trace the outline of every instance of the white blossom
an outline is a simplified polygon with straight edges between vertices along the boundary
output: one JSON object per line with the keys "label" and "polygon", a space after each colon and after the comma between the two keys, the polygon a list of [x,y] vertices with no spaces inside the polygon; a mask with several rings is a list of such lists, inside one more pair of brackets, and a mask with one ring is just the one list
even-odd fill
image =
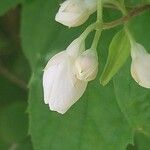
{"label": "white blossom", "polygon": [[75,27],[80,25],[84,23],[95,10],[96,12],[96,6],[97,0],[67,0],[61,4],[59,9],[55,17],[55,20],[60,23],[66,26],[71,27]]}
{"label": "white blossom", "polygon": [[89,50],[84,51],[76,60],[75,64],[76,70],[76,74],[78,79],[85,81],[90,81],[95,79],[97,75],[98,71],[98,61],[97,52],[94,50],[89,49]]}
{"label": "white blossom", "polygon": [[141,44],[137,43],[133,43],[131,47],[131,58],[132,56],[131,72],[132,76],[137,83],[141,86],[146,88],[150,88],[150,55]]}
{"label": "white blossom", "polygon": [[48,104],[51,110],[56,111],[63,114],[82,96],[87,86],[87,82],[86,81],[82,81],[77,78],[76,77],[75,73],[74,64],[76,59],[81,53],[84,49],[84,44],[82,44],[77,38],[76,40],[72,42],[68,48],[64,51],[60,52],[50,59],[44,70],[43,78],[44,98],[45,103]]}

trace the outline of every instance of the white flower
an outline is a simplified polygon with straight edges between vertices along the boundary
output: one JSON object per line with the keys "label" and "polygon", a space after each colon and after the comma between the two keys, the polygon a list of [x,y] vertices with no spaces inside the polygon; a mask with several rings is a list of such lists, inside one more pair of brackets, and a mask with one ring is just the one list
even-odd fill
{"label": "white flower", "polygon": [[144,47],[140,44],[136,43],[133,43],[131,47],[131,58],[132,56],[131,72],[132,76],[137,83],[143,87],[148,88],[150,88],[150,54],[148,54]]}
{"label": "white flower", "polygon": [[51,110],[56,111],[63,114],[82,96],[87,86],[87,82],[86,81],[82,81],[77,78],[76,78],[74,66],[75,60],[78,56],[84,49],[82,48],[84,48],[83,44],[79,41],[79,39],[74,40],[67,49],[67,50],[60,52],[50,59],[44,70],[43,78],[44,98],[45,103],[48,104]]}
{"label": "white flower", "polygon": [[97,52],[94,50],[89,49],[89,50],[84,51],[76,60],[75,64],[76,70],[76,74],[78,79],[85,81],[90,81],[95,79],[97,75],[98,71],[98,61]]}
{"label": "white flower", "polygon": [[71,27],[75,27],[80,25],[84,23],[95,10],[96,12],[96,6],[97,0],[66,0],[66,1],[62,3],[59,9],[57,15],[56,13],[55,19],[56,21],[66,26]]}

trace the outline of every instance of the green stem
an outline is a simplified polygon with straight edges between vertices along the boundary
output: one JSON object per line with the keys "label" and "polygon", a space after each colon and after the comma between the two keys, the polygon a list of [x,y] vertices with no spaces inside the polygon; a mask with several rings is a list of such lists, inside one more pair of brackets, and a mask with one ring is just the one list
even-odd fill
{"label": "green stem", "polygon": [[100,23],[95,22],[97,23],[94,23],[88,26],[85,31],[81,34],[79,38],[83,40],[85,40],[89,33],[93,31],[99,24]]}
{"label": "green stem", "polygon": [[118,8],[122,13],[124,16],[127,15],[127,11],[124,3],[123,4],[119,3],[121,2],[115,1],[114,5],[117,7],[118,7]]}
{"label": "green stem", "polygon": [[[98,23],[102,24],[103,20],[102,19],[102,10],[103,12],[102,0],[98,0],[97,5],[97,23]],[[91,49],[96,50],[97,48],[97,46],[99,41],[100,35],[101,37],[102,28],[100,28],[96,31],[95,35],[91,48]]]}
{"label": "green stem", "polygon": [[125,30],[128,37],[130,41],[131,47],[135,44],[136,41],[135,40],[127,27],[125,25]]}
{"label": "green stem", "polygon": [[[144,5],[137,7],[133,9],[126,15],[118,19],[108,23],[98,22],[94,23],[87,27],[87,29],[81,34],[79,38],[83,39],[81,40],[85,40],[85,39],[88,35],[91,32],[96,29],[97,30],[102,29],[104,30],[113,28],[120,25],[125,24],[132,19],[132,18],[137,16],[145,11],[150,10],[150,6],[149,4],[145,4],[147,5]],[[98,15],[98,19],[102,18],[100,17],[102,16]]]}
{"label": "green stem", "polygon": [[102,4],[102,0],[98,0],[97,5],[97,22],[102,22],[102,13],[103,9],[102,6],[103,8]]}
{"label": "green stem", "polygon": [[95,34],[94,39],[92,44],[91,49],[96,50],[98,45],[99,39],[101,34],[101,30],[97,30]]}

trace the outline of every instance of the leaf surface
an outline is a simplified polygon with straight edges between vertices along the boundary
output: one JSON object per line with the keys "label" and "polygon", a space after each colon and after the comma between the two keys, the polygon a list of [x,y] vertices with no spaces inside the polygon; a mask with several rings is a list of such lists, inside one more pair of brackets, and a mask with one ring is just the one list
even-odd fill
{"label": "leaf surface", "polygon": [[[57,150],[62,149],[71,150],[69,149],[76,150],[125,150],[127,145],[133,142],[133,130],[135,127],[131,122],[127,115],[120,103],[121,97],[117,90],[120,85],[116,85],[115,81],[110,83],[105,87],[99,86],[99,78],[89,83],[87,90],[80,100],[64,115],[59,115],[58,113],[50,111],[47,105],[44,104],[43,96],[42,81],[43,68],[44,68],[47,62],[53,55],[66,48],[68,44],[81,33],[79,29],[69,29],[59,24],[54,21],[55,15],[60,4],[56,1],[46,0],[44,1],[38,0],[30,2],[26,2],[23,6],[21,36],[23,49],[26,56],[29,61],[33,71],[29,86],[30,87],[29,98],[29,105],[28,110],[30,122],[29,132],[32,138],[33,146],[35,150],[50,150],[48,149]],[[106,61],[108,46],[115,33],[115,30],[111,30],[103,33],[101,44],[100,44],[98,49],[99,53],[101,67],[103,67]],[[125,84],[126,80],[120,79],[122,78],[115,76],[120,80]],[[147,97],[143,96],[139,97],[147,100]],[[138,97],[134,96],[136,100]],[[133,92],[135,92],[134,88]]]}
{"label": "leaf surface", "polygon": [[106,85],[111,79],[118,71],[124,64],[126,61],[130,53],[130,41],[125,31],[123,30],[122,30],[118,32],[113,38],[109,47],[109,52],[106,64],[103,72],[100,78],[100,82],[102,85]]}
{"label": "leaf surface", "polygon": [[10,9],[14,8],[17,4],[21,3],[25,0],[1,0],[0,3],[0,16],[1,16]]}

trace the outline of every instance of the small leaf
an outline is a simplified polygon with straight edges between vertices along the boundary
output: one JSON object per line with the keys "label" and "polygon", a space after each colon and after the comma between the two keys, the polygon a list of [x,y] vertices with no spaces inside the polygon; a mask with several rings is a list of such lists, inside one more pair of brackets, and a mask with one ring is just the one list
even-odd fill
{"label": "small leaf", "polygon": [[114,36],[114,37],[111,43],[109,48],[109,52],[107,62],[106,64],[103,72],[100,79],[100,83],[103,85],[106,85],[111,79],[118,71],[123,65],[127,59],[129,55],[130,49],[130,42],[127,35],[126,34],[124,30],[123,30],[119,32]]}

